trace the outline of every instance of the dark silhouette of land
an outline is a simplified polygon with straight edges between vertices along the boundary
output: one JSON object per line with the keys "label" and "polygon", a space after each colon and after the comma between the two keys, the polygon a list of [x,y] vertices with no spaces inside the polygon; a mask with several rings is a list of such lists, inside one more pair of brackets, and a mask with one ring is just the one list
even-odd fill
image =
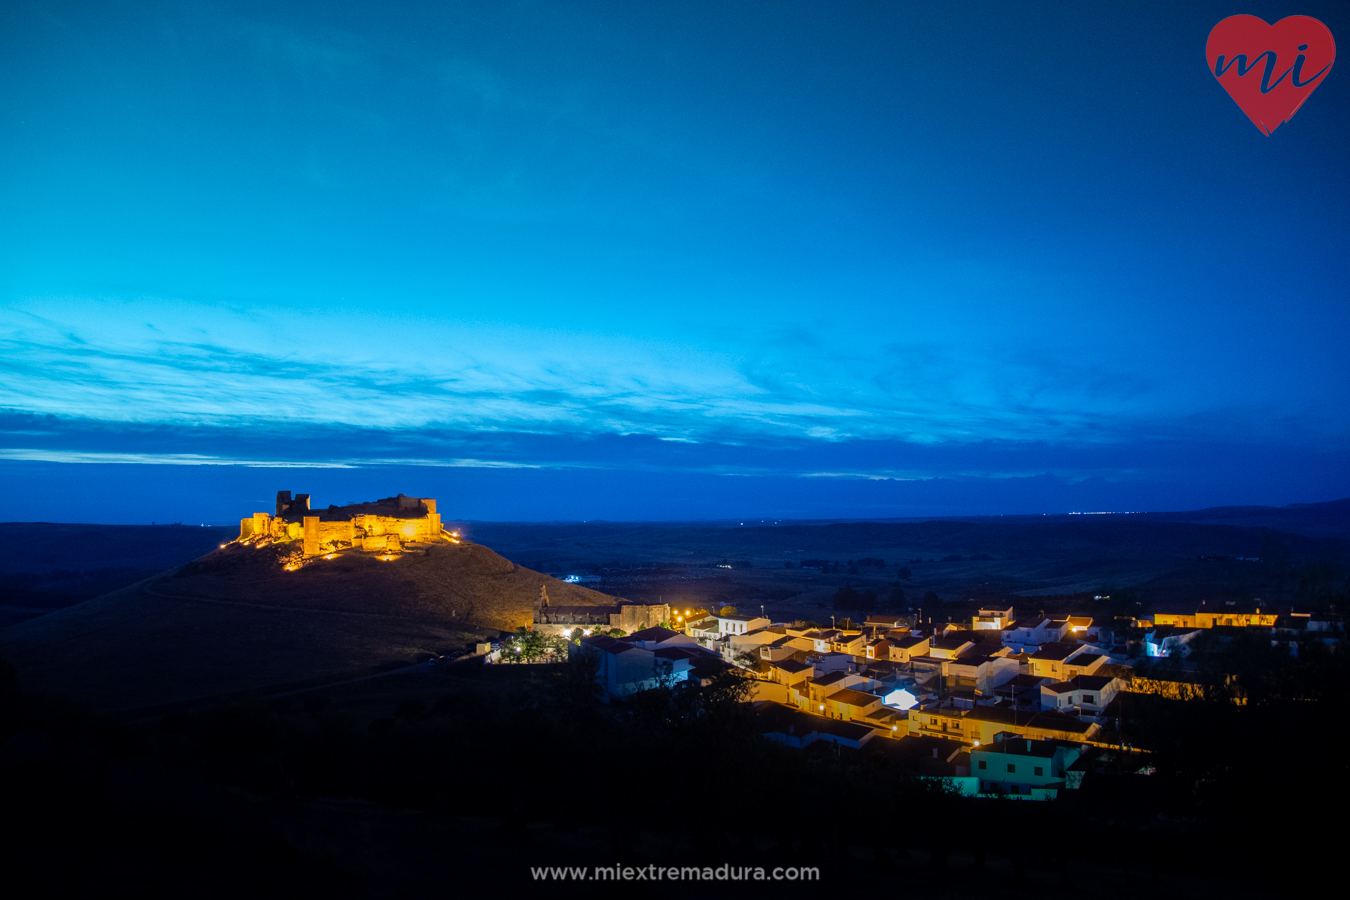
{"label": "dark silhouette of land", "polygon": [[[815,619],[874,610],[839,610],[832,599],[845,584],[885,609],[923,608],[925,617],[960,619],[982,603],[1108,616],[1137,614],[1160,604],[1198,605],[1201,600],[1275,605],[1312,602],[1344,581],[1350,546],[1350,501],[1280,508],[1231,508],[1162,514],[1005,517],[916,521],[800,523],[462,523],[470,544],[436,546],[389,561],[352,553],[286,573],[272,550],[231,545],[218,548],[235,530],[174,526],[0,525],[1,605],[21,620],[0,631],[0,654],[14,662],[27,685],[74,695],[104,710],[152,709],[225,694],[352,677],[462,648],[471,641],[525,624],[542,583],[555,604],[604,604],[620,598],[765,612],[776,620]],[[600,579],[569,585],[544,573]]]}
{"label": "dark silhouette of land", "polygon": [[557,604],[608,604],[614,600],[587,588],[567,584],[516,565],[483,546],[438,544],[389,559],[357,552],[315,561],[294,572],[283,568],[284,546],[227,545],[186,564],[97,598],[24,621],[0,631],[0,654],[17,666],[26,684],[74,696],[103,710],[154,708],[223,694],[322,679],[350,677],[463,648],[490,629],[513,629],[529,622],[531,606],[543,585]]}

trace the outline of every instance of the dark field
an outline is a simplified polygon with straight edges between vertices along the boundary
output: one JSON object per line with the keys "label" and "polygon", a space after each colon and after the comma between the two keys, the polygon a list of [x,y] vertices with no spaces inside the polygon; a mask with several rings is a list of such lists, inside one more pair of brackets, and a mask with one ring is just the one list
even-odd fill
{"label": "dark field", "polygon": [[52,524],[52,523],[0,523],[0,627],[70,606],[130,585],[205,554],[238,535],[238,527],[166,525],[156,526]]}
{"label": "dark field", "polygon": [[[898,587],[904,592],[904,608],[925,606],[925,615],[964,615],[970,605],[1005,603],[1027,609],[1079,609],[1107,614],[1133,614],[1158,603],[1238,600],[1288,604],[1340,570],[1333,561],[1350,557],[1350,540],[1332,534],[1347,531],[1350,503],[1341,502],[1304,508],[1308,534],[1276,531],[1265,526],[1216,524],[1225,520],[1260,521],[1263,517],[1248,508],[1229,517],[1214,509],[1196,514],[1206,522],[1175,521],[1156,515],[1071,516],[913,522],[632,524],[628,523],[464,523],[468,536],[531,568],[556,574],[601,575],[598,590],[636,600],[662,600],[686,607],[734,605],[743,613],[763,611],[776,620],[829,616],[834,593],[846,583],[860,591],[871,589],[883,601]],[[1305,525],[1297,510],[1283,509],[1264,517],[1296,529]],[[799,567],[810,560],[839,562],[838,572]],[[943,605],[922,602],[931,591]],[[848,565],[862,560],[886,565]]]}

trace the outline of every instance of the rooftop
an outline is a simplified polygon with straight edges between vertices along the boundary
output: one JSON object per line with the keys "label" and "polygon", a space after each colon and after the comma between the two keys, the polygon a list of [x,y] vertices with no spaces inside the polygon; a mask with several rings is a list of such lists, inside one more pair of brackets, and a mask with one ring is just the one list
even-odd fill
{"label": "rooftop", "polygon": [[955,665],[962,666],[977,667],[990,661],[995,658],[984,654],[971,652],[964,654],[951,661]]}
{"label": "rooftop", "polygon": [[1035,687],[1048,680],[1044,677],[1030,674],[1019,674],[999,687],[1014,690],[1023,689]]}
{"label": "rooftop", "polygon": [[1007,630],[1030,630],[1043,628],[1051,625],[1051,620],[1047,618],[1041,617],[1039,619],[1015,623],[1014,627]]}
{"label": "rooftop", "polygon": [[681,633],[659,626],[653,626],[633,633],[624,637],[623,640],[631,642],[642,641],[664,641],[680,635]]}
{"label": "rooftop", "polygon": [[860,740],[872,733],[873,729],[866,725],[850,723],[813,715],[782,704],[766,702],[756,705],[756,713],[760,734],[790,734],[796,737],[804,737],[812,733],[826,734],[851,740]]}
{"label": "rooftop", "polygon": [[1109,675],[1078,675],[1069,682],[1074,685],[1079,689],[1100,691],[1115,680],[1115,676]]}
{"label": "rooftop", "polygon": [[843,703],[853,706],[865,706],[875,702],[880,702],[881,698],[866,692],[845,688],[825,698],[830,701]]}
{"label": "rooftop", "polygon": [[581,645],[594,648],[604,652],[617,655],[624,652],[640,650],[634,644],[625,642],[607,635],[594,635],[581,638]]}
{"label": "rooftop", "polygon": [[1050,642],[1043,645],[1035,652],[1030,655],[1030,659],[1058,661],[1065,660],[1079,649],[1081,644],[1066,642]]}
{"label": "rooftop", "polygon": [[1046,758],[1052,758],[1060,746],[1052,742],[1023,738],[1012,738],[973,748],[971,755],[995,753],[1020,756]]}

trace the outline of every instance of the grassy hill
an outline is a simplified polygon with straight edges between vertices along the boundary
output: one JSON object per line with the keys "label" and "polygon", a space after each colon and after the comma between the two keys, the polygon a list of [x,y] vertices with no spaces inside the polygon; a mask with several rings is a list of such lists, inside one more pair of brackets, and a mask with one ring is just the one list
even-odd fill
{"label": "grassy hill", "polygon": [[93,600],[0,630],[0,653],[16,665],[24,682],[32,688],[67,693],[108,711],[166,705],[219,694],[374,670],[382,666],[411,662],[418,653],[441,653],[461,648],[485,628],[512,629],[529,621],[532,604],[542,583],[555,604],[591,605],[613,603],[612,597],[520,567],[481,545],[439,545],[390,560],[355,553],[313,562],[292,573],[282,569],[278,547],[226,546],[180,567]]}

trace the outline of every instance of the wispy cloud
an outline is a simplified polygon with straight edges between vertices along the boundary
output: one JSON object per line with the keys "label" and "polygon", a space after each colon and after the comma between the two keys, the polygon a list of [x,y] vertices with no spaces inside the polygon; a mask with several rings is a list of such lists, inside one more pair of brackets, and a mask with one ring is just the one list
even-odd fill
{"label": "wispy cloud", "polygon": [[426,320],[395,322],[341,312],[272,314],[179,304],[167,313],[135,304],[46,303],[0,312],[0,406],[31,413],[109,422],[228,426],[238,431],[272,425],[342,426],[411,435],[416,429],[569,435],[640,435],[698,443],[749,444],[790,438],[829,441],[1106,443],[1141,439],[1189,439],[1242,429],[1242,410],[1207,417],[1202,410],[1168,410],[1151,381],[1082,362],[1019,354],[1002,359],[952,346],[892,343],[872,352],[815,339],[768,348],[750,360],[709,349],[590,335],[472,326]]}
{"label": "wispy cloud", "polygon": [[0,460],[34,462],[47,462],[71,464],[132,464],[188,466],[234,465],[247,467],[288,468],[354,468],[354,464],[331,461],[318,462],[275,460],[262,460],[194,454],[164,453],[129,453],[22,448],[18,449],[0,449]]}

